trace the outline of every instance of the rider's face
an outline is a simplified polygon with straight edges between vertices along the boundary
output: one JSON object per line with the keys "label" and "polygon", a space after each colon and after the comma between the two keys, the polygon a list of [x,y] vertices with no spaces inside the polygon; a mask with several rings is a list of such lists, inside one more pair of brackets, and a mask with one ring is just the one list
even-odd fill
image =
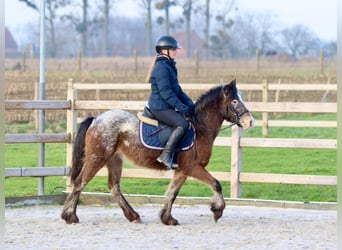
{"label": "rider's face", "polygon": [[168,49],[163,49],[162,51],[161,49],[161,54],[166,55],[168,55],[171,59],[175,59],[177,54],[177,49],[170,49],[166,50]]}
{"label": "rider's face", "polygon": [[170,58],[175,59],[177,54],[177,49],[169,49],[169,54]]}

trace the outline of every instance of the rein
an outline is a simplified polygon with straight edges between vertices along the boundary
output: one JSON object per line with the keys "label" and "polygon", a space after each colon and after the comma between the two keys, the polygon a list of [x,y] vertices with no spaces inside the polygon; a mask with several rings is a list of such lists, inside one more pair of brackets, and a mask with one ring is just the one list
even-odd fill
{"label": "rein", "polygon": [[[232,117],[231,121],[224,117],[221,112],[217,111],[217,115],[222,118],[223,122],[225,120],[231,123],[231,124],[224,127],[222,127],[218,130],[214,129],[210,129],[205,126],[202,121],[198,120],[195,111],[195,107],[193,110],[190,114],[185,117],[194,127],[199,127],[203,129],[208,131],[212,131],[216,133],[227,129],[232,127],[235,124],[240,127],[242,126],[239,123],[239,119],[245,114],[249,112],[249,111],[243,104],[240,100],[235,100],[237,101],[242,105],[243,109],[240,113],[237,109],[236,109],[232,103],[226,106],[226,115],[228,116],[229,112],[231,112],[235,115]],[[195,141],[194,148],[195,146],[194,155],[194,159],[198,158],[197,157],[196,140]],[[223,85],[222,87],[222,91],[224,99],[228,98],[228,97],[223,90]]]}
{"label": "rein", "polygon": [[219,131],[222,131],[232,127],[232,126],[236,124],[237,123],[232,123],[232,124],[222,128],[221,127]]}
{"label": "rein", "polygon": [[[217,130],[207,128],[207,127],[200,122],[196,121],[197,120],[189,117],[188,117],[187,118],[191,123],[200,127],[203,129],[210,131],[215,131]],[[219,129],[219,131],[220,131],[230,128],[234,125],[238,125],[238,123],[235,123],[231,122],[232,124],[229,125],[225,127]],[[238,118],[237,116],[236,121],[238,121],[239,117]],[[246,112],[242,113],[242,116],[244,113]],[[231,121],[227,121],[229,122]]]}
{"label": "rein", "polygon": [[[227,109],[226,111],[228,114],[229,110],[233,112],[235,116],[235,121],[233,122],[229,121],[226,119],[222,117],[223,119],[224,120],[233,123],[225,127],[219,129],[219,131],[221,131],[230,128],[234,125],[236,124],[237,126],[241,127],[241,126],[238,122],[241,117],[245,114],[249,112],[250,111],[246,108],[241,112],[240,113],[232,106],[234,105],[229,105],[225,108]],[[192,118],[194,117],[186,117],[191,123],[195,125],[195,124],[199,126],[203,129],[209,130],[210,131],[214,131],[213,129],[209,129],[200,122],[198,122],[196,118],[194,119]],[[193,116],[195,116],[196,117],[195,112]]]}

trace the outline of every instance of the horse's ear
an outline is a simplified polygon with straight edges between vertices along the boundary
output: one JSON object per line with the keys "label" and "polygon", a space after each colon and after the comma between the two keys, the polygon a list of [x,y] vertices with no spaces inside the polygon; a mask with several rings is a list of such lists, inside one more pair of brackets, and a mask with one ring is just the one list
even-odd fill
{"label": "horse's ear", "polygon": [[236,79],[232,80],[229,84],[230,85],[233,87],[236,86]]}
{"label": "horse's ear", "polygon": [[231,89],[235,89],[236,87],[236,79],[232,80],[229,84],[227,84],[223,87],[223,91],[224,95],[225,98],[229,96],[229,93],[233,90]]}

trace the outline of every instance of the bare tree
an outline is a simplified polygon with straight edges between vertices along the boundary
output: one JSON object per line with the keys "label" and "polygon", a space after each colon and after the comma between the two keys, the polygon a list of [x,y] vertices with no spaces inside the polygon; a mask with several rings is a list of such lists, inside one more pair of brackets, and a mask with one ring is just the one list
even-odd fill
{"label": "bare tree", "polygon": [[286,28],[281,31],[281,37],[283,46],[284,44],[284,48],[292,57],[296,58],[299,56],[309,54],[311,49],[317,48],[317,44],[319,40],[314,34],[314,33],[309,30],[310,29],[305,26],[300,24],[296,24],[289,28]]}
{"label": "bare tree", "polygon": [[250,57],[255,55],[256,49],[259,49],[260,54],[264,54],[268,51],[276,49],[277,45],[276,38],[275,40],[276,33],[273,27],[276,22],[272,16],[268,13],[245,13],[237,17],[236,17],[234,26],[232,30],[232,40],[230,48],[232,55],[242,57],[240,56]]}
{"label": "bare tree", "polygon": [[102,42],[103,40],[102,47],[102,56],[108,56],[108,30],[109,16],[110,4],[109,6],[110,0],[104,0],[104,4],[103,11],[104,12],[103,19],[103,35]]}
{"label": "bare tree", "polygon": [[330,41],[328,42],[323,42],[322,48],[324,52],[324,56],[327,58],[332,58],[336,57],[337,53],[337,42],[335,41]]}
{"label": "bare tree", "polygon": [[[53,58],[57,56],[58,52],[58,46],[56,40],[56,22],[62,18],[62,15],[58,15],[58,11],[59,11],[69,5],[70,5],[71,1],[72,0],[46,0],[46,15],[45,17],[48,23],[48,27],[47,28],[49,36],[47,38],[48,42],[47,43],[47,55]],[[38,15],[39,13],[39,9],[35,1],[21,0],[17,0],[24,3],[29,7],[37,11]]]}
{"label": "bare tree", "polygon": [[101,17],[102,27],[102,41],[101,52],[102,56],[108,56],[109,54],[109,48],[108,43],[109,37],[109,23],[110,13],[111,7],[115,1],[107,0],[103,0],[103,5],[101,5],[99,6],[102,13]]}
{"label": "bare tree", "polygon": [[218,14],[216,16],[216,20],[218,24],[218,29],[216,30],[216,34],[210,36],[210,47],[209,47],[212,54],[219,57],[229,57],[229,55],[228,47],[230,40],[230,36],[229,31],[233,25],[235,23],[234,22],[229,16],[235,5],[235,0],[231,0],[228,4],[226,2],[225,4],[225,8],[218,10]]}
{"label": "bare tree", "polygon": [[58,0],[60,1],[52,0],[47,0],[46,3],[48,15],[47,14],[46,18],[49,24],[49,30],[51,43],[47,43],[51,46],[46,47],[48,48],[48,55],[53,58],[57,56],[58,52],[58,48],[56,40],[56,22],[58,18],[57,11],[58,10],[67,6],[70,5],[71,1],[69,0]]}
{"label": "bare tree", "polygon": [[206,57],[208,60],[208,49],[210,45],[209,43],[210,39],[210,0],[206,0],[205,9],[205,26],[204,30],[205,36],[205,47],[207,48]]}
{"label": "bare tree", "polygon": [[186,45],[186,56],[189,57],[190,57],[191,39],[190,40],[191,28],[191,18],[192,10],[193,0],[185,0],[183,1],[179,0],[175,2],[183,9],[183,15],[185,19],[185,23]]}
{"label": "bare tree", "polygon": [[83,12],[82,19],[82,23],[79,25],[77,30],[81,33],[82,52],[86,57],[88,54],[88,38],[87,34],[88,28],[88,0],[82,0],[82,14]]}
{"label": "bare tree", "polygon": [[160,16],[157,21],[160,24],[165,24],[165,34],[168,35],[170,34],[170,25],[169,14],[169,10],[171,6],[175,6],[177,4],[173,1],[167,0],[162,0],[158,2],[157,2],[155,6],[157,10],[164,10],[165,12],[165,16],[164,18]]}
{"label": "bare tree", "polygon": [[144,29],[144,18],[138,17],[113,16],[110,20],[110,24],[117,27],[109,30],[109,35],[111,43],[110,44],[113,49],[113,55],[120,56],[132,56],[133,49],[137,49],[139,51],[143,51],[146,47],[145,40],[146,33]]}
{"label": "bare tree", "polygon": [[145,24],[146,32],[146,36],[147,40],[146,45],[146,49],[147,55],[151,55],[154,53],[152,49],[153,48],[152,41],[152,9],[151,11],[152,0],[141,0],[141,4],[144,9],[146,9],[146,20]]}
{"label": "bare tree", "polygon": [[72,13],[65,15],[65,18],[69,20],[75,27],[76,31],[81,35],[81,42],[82,52],[86,57],[88,54],[88,28],[89,24],[88,17],[88,10],[89,6],[88,4],[88,0],[81,0],[81,3],[75,4],[75,6],[80,7],[81,7],[82,11],[82,15],[80,19],[77,14]]}
{"label": "bare tree", "polygon": [[37,6],[34,1],[26,0],[18,0],[19,2],[23,2],[24,3],[29,7],[38,11],[39,10]]}

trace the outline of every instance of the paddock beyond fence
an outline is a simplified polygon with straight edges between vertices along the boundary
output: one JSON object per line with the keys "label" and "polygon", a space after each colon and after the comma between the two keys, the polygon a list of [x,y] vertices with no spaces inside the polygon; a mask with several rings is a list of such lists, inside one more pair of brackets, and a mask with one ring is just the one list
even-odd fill
{"label": "paddock beyond fence", "polygon": [[[77,129],[78,111],[83,110],[94,110],[121,109],[131,111],[138,111],[143,109],[147,101],[136,101],[132,100],[120,101],[78,100],[77,95],[78,90],[92,90],[96,91],[111,90],[148,90],[150,85],[139,83],[112,84],[108,83],[75,83],[69,79],[67,100],[47,101],[19,101],[9,100],[5,101],[5,110],[50,110],[55,109],[67,111],[67,131],[63,134],[5,134],[5,143],[67,143],[66,166],[56,167],[27,167],[5,168],[5,177],[33,176],[37,177],[48,176],[68,176],[68,170],[71,165],[72,143]],[[230,172],[211,172],[218,180],[230,182],[230,198],[239,198],[241,193],[241,183],[276,183],[322,185],[337,185],[337,176],[280,174],[258,173],[247,173],[242,171],[242,147],[292,148],[325,149],[336,149],[337,143],[335,139],[261,138],[243,138],[240,127],[232,126],[232,137],[217,137],[214,143],[215,146],[231,147],[231,161]],[[285,90],[307,90],[328,92],[337,90],[336,84],[273,84],[263,81],[262,83],[250,84],[238,84],[239,90],[262,90],[263,102],[247,102],[246,104],[252,112],[262,112],[262,119],[255,124],[263,127],[263,136],[267,135],[269,126],[314,127],[337,127],[337,121],[307,121],[303,122],[297,121],[285,121],[269,120],[268,114],[272,112],[281,113],[337,113],[337,103],[317,102],[304,103],[292,102],[280,102],[276,98],[273,103],[269,101],[268,92],[272,90],[277,92]],[[146,169],[123,169],[123,177],[138,178],[171,178],[173,172],[158,172]],[[214,86],[213,84],[192,84],[182,84],[184,90],[198,90],[205,91]],[[105,175],[107,170],[103,169],[97,174],[101,176]]]}

